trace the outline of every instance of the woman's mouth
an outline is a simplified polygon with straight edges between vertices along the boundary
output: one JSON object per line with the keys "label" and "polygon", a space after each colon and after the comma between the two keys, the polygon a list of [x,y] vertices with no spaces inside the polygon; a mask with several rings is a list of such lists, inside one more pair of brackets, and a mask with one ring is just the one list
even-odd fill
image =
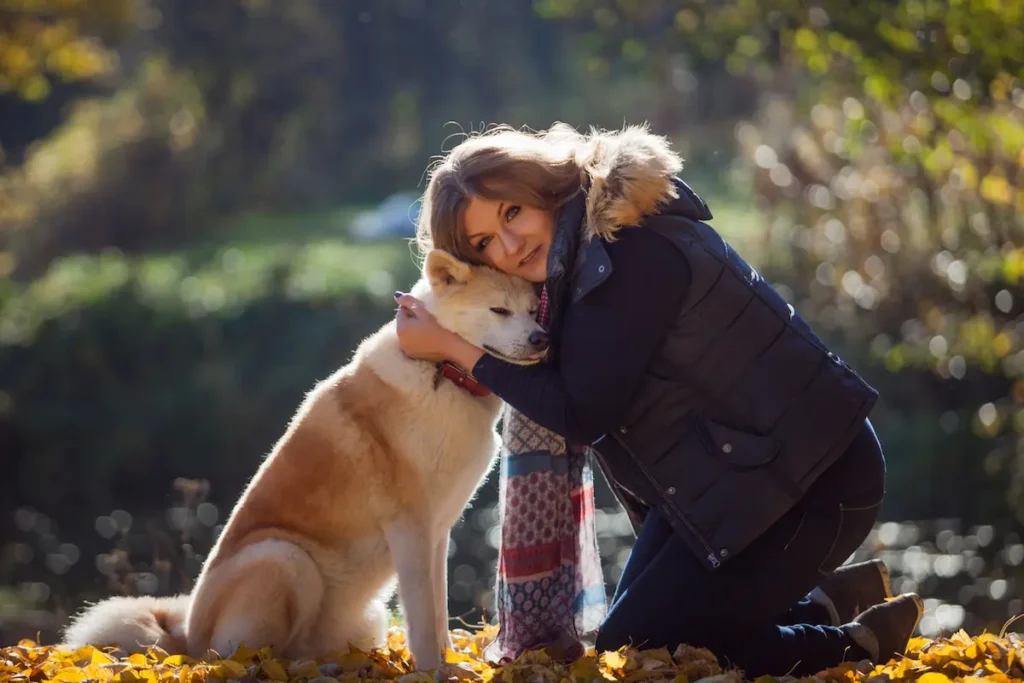
{"label": "woman's mouth", "polygon": [[533,249],[525,258],[520,261],[520,267],[524,266],[531,262],[536,256],[539,252],[541,247],[539,245]]}

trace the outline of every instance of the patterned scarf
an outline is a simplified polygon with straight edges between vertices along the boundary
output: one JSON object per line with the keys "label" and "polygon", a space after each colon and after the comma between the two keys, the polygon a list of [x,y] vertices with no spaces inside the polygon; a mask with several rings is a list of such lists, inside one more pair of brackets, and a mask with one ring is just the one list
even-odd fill
{"label": "patterned scarf", "polygon": [[[484,655],[493,662],[512,660],[528,649],[554,645],[570,659],[585,653],[581,636],[597,627],[606,613],[605,591],[594,522],[594,495],[588,448],[566,443],[565,439],[535,423],[506,404],[503,419],[499,504],[501,532],[496,591],[499,633]],[[546,287],[542,292],[537,320],[547,328],[550,312]]]}

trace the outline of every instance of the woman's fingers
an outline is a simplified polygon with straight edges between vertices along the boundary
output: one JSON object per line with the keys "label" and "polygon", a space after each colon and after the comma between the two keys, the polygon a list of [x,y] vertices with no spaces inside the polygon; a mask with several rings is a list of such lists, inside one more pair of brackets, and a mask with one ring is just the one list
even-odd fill
{"label": "woman's fingers", "polygon": [[400,308],[407,312],[411,317],[415,317],[424,310],[422,301],[410,295],[399,292],[395,292],[395,298]]}

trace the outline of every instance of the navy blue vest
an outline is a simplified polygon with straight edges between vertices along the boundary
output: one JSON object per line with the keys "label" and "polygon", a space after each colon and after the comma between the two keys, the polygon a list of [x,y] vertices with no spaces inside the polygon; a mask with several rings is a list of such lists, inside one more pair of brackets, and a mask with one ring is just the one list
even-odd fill
{"label": "navy blue vest", "polygon": [[[877,400],[877,392],[824,344],[788,303],[705,222],[711,215],[703,201],[679,180],[680,198],[632,229],[654,230],[666,238],[666,247],[680,249],[690,265],[691,281],[677,316],[636,393],[629,417],[615,430],[592,444],[610,483],[636,524],[646,506],[655,506],[708,567],[716,568],[742,551],[795,504],[817,478],[844,453]],[[583,246],[568,281],[573,299],[579,300],[606,278],[611,266],[599,239]]]}

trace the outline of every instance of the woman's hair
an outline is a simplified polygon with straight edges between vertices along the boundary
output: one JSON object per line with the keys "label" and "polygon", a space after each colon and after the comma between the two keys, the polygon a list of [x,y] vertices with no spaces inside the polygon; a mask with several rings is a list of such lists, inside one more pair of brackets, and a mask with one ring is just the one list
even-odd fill
{"label": "woman's hair", "polygon": [[416,242],[422,257],[432,248],[442,249],[469,263],[483,264],[481,256],[469,243],[464,224],[464,214],[471,195],[494,201],[512,202],[551,211],[557,210],[582,189],[584,157],[589,146],[587,138],[567,125],[558,123],[546,131],[524,132],[503,125],[472,135],[457,145],[431,169],[427,186],[423,196],[416,232]]}

